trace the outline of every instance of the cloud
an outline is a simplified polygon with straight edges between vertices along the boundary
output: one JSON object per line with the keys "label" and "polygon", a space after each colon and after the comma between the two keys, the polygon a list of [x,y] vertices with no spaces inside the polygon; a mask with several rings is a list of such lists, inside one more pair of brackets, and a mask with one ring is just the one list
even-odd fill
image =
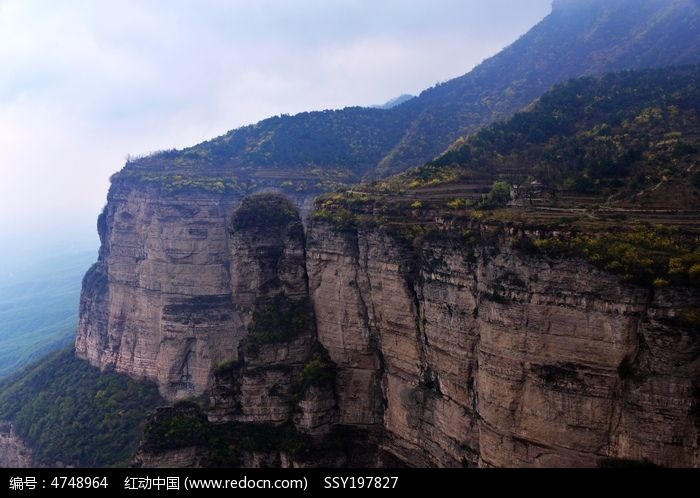
{"label": "cloud", "polygon": [[125,155],[186,146],[275,114],[380,103],[405,92],[416,93],[435,82],[457,76],[517,38],[549,11],[549,0],[491,0],[375,1],[365,0],[197,0],[63,0],[57,3],[40,0],[0,0],[0,227],[29,225],[24,220],[44,220],[47,213],[75,214],[76,219],[93,219],[104,202],[109,176],[121,167]]}

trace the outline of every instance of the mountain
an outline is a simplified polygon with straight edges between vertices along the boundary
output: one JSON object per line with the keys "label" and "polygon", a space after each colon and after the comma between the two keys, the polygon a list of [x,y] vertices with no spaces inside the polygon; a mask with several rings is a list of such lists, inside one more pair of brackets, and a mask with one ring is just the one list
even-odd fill
{"label": "mountain", "polygon": [[700,66],[695,66],[617,73],[598,78],[583,78],[560,85],[540,98],[526,111],[505,122],[491,125],[459,143],[428,164],[384,183],[395,185],[394,192],[408,185],[413,197],[425,200],[438,198],[441,191],[450,196],[476,200],[498,180],[526,188],[533,182],[550,192],[545,200],[540,194],[539,204],[546,203],[549,208],[565,208],[568,199],[578,207],[619,208],[667,211],[679,216],[681,211],[697,211],[700,207],[700,173],[697,162],[700,149]]}
{"label": "mountain", "polygon": [[696,0],[571,0],[555,2],[551,14],[516,42],[466,75],[424,91],[417,97],[389,109],[354,108],[276,117],[232,131],[221,137],[181,151],[170,151],[131,161],[118,176],[144,179],[171,189],[195,188],[249,192],[272,187],[294,192],[318,193],[353,183],[364,177],[386,176],[430,160],[443,151],[455,140],[497,120],[510,116],[554,85],[570,78],[619,70],[696,62],[700,61],[700,7]]}
{"label": "mountain", "polygon": [[[573,1],[556,2],[551,15],[508,49],[468,74],[388,110],[359,108],[276,117],[191,148],[133,159],[113,178],[105,209],[98,219],[101,253],[83,280],[75,354],[100,369],[155,383],[163,397],[174,404],[151,415],[132,463],[138,466],[413,466],[417,467],[586,466],[647,462],[668,466],[698,466],[698,325],[699,321],[697,208],[674,199],[672,192],[694,195],[697,160],[697,67],[670,68],[575,80],[543,95],[551,86],[578,75],[699,60],[696,1]],[[343,184],[403,170],[418,165],[406,173],[347,189]],[[21,437],[31,443],[32,425],[17,425],[15,412],[6,413]],[[67,376],[76,368],[64,359],[52,364]],[[39,381],[24,393],[28,400]]]}
{"label": "mountain", "polygon": [[483,126],[511,115],[556,84],[578,76],[593,75],[620,70],[698,62],[700,51],[700,5],[695,0],[567,0],[554,2],[551,14],[516,42],[466,75],[423,92],[417,99],[406,104],[416,114],[404,138],[379,162],[378,173],[385,175],[427,161],[441,152],[456,138],[473,133]]}
{"label": "mountain", "polygon": [[[695,179],[700,158],[698,65],[624,72],[569,81],[544,94],[525,111],[472,135],[431,163],[390,178],[319,197],[305,220],[300,211],[309,199],[268,192],[244,197],[193,189],[175,192],[117,179],[99,227],[104,242],[99,261],[84,279],[76,354],[97,365],[155,381],[164,397],[175,404],[151,414],[132,464],[139,466],[315,466],[504,467],[657,465],[679,467],[699,467],[698,450],[700,274],[698,186]],[[203,395],[208,403],[180,402]]]}
{"label": "mountain", "polygon": [[[610,67],[663,65],[700,57],[697,28],[700,11],[695,3],[684,0],[631,2],[585,0],[556,3],[551,14],[518,41],[465,76],[426,91],[418,97],[389,110],[358,108],[275,117],[182,151],[169,151],[130,161],[113,177],[106,208],[97,222],[102,244],[99,259],[84,279],[76,344],[77,354],[96,365],[156,381],[166,398],[184,397],[179,378],[190,375],[194,393],[203,394],[210,383],[209,372],[214,365],[233,356],[247,331],[231,300],[232,255],[228,246],[230,216],[248,195],[259,192],[280,191],[298,207],[303,219],[313,208],[314,197],[377,172],[377,165],[410,131],[419,150],[430,149],[430,154],[416,153],[416,161],[424,162],[469,129],[513,113],[556,83],[576,73],[596,73]],[[492,182],[476,182],[476,195],[489,191]],[[582,186],[588,173],[584,167],[578,176],[567,177]],[[218,321],[220,326],[209,331],[208,320]],[[668,177],[660,168],[659,181]],[[643,178],[640,186],[654,180]]]}

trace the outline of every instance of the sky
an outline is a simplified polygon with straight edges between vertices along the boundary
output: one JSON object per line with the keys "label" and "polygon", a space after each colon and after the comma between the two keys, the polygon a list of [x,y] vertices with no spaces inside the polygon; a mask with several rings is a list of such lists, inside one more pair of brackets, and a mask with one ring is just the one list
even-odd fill
{"label": "sky", "polygon": [[188,146],[274,115],[349,106],[381,104],[403,93],[416,94],[427,87],[463,74],[516,39],[550,12],[550,0],[143,0],[0,0],[0,230],[5,248],[39,249],[55,242],[85,241],[95,244],[95,220],[105,202],[110,176],[121,168],[127,155]]}

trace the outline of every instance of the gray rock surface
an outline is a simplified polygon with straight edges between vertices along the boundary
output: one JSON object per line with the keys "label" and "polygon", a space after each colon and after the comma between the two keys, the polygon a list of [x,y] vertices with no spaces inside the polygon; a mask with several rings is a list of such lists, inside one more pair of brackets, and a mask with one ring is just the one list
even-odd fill
{"label": "gray rock surface", "polygon": [[[377,465],[448,466],[596,466],[608,459],[646,460],[664,466],[700,466],[698,409],[700,336],[694,331],[671,325],[682,311],[700,308],[698,292],[673,287],[654,291],[629,284],[578,259],[554,259],[513,249],[507,230],[470,243],[449,231],[417,246],[376,229],[343,230],[323,221],[311,221],[305,230],[300,221],[235,230],[229,221],[242,199],[208,192],[169,195],[126,183],[113,185],[100,232],[102,243],[99,263],[85,276],[76,346],[79,355],[95,365],[154,380],[169,400],[207,393],[211,401],[206,417],[213,423],[294,423],[298,430],[319,439],[340,425],[371,431],[378,443]],[[298,327],[291,336],[270,340],[255,340],[257,321],[277,302],[294,306],[310,303],[311,324]],[[326,351],[334,366],[334,383],[299,387],[302,370],[318,351]],[[197,465],[192,452],[139,457],[150,464]],[[287,458],[258,456],[260,465]],[[477,233],[494,227],[474,227]],[[308,201],[292,199],[300,207]]]}
{"label": "gray rock surface", "polygon": [[32,452],[25,442],[16,435],[11,424],[4,422],[0,422],[0,468],[31,468],[33,464]]}
{"label": "gray rock surface", "polygon": [[[337,387],[341,417],[351,416],[356,421],[381,421],[386,432],[383,449],[398,460],[415,466],[596,466],[606,459],[646,460],[665,466],[700,466],[697,417],[700,339],[692,331],[671,327],[663,320],[700,304],[698,293],[682,289],[648,290],[630,285],[579,260],[557,260],[515,252],[504,237],[494,246],[461,244],[446,238],[422,246],[416,259],[413,250],[376,230],[339,233],[327,224],[314,224],[309,233],[308,266],[319,337],[342,372]],[[354,372],[374,373],[374,380],[361,384]],[[368,400],[377,400],[377,389],[382,393],[381,411]]]}

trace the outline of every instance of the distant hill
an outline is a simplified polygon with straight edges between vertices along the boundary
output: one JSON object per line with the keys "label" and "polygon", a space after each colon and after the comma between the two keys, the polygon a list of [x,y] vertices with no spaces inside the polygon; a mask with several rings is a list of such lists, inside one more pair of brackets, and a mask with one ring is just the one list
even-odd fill
{"label": "distant hill", "polygon": [[49,352],[73,342],[77,321],[79,296],[83,274],[95,258],[96,251],[84,251],[57,255],[49,260],[39,261],[30,266],[26,265],[11,276],[4,276],[0,281],[0,377],[8,374],[31,361]]}
{"label": "distant hill", "polygon": [[375,106],[372,107],[374,108],[387,110],[392,109],[416,97],[408,94],[404,94],[400,96],[390,100],[384,104]]}
{"label": "distant hill", "polygon": [[296,191],[325,191],[355,182],[364,177],[386,176],[429,161],[443,151],[457,138],[471,133],[524,107],[555,84],[578,76],[599,74],[615,70],[700,62],[700,6],[696,0],[562,0],[554,3],[552,13],[516,42],[466,75],[425,91],[419,96],[390,109],[353,108],[270,118],[257,124],[234,130],[216,139],[179,151],[169,151],[130,161],[120,174],[162,183],[170,189],[185,188],[232,189],[244,192],[258,190],[260,185],[284,185]]}

